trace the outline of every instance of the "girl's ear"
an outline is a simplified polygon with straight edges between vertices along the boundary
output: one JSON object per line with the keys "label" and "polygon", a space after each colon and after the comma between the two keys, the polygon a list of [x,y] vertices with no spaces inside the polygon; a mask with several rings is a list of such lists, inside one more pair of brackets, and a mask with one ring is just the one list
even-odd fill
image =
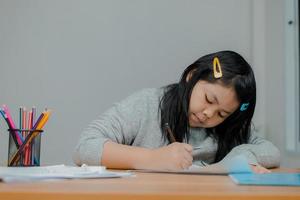
{"label": "girl's ear", "polygon": [[193,75],[196,70],[197,69],[192,69],[194,70],[191,70],[188,74],[186,78],[186,82],[187,82],[191,79]]}

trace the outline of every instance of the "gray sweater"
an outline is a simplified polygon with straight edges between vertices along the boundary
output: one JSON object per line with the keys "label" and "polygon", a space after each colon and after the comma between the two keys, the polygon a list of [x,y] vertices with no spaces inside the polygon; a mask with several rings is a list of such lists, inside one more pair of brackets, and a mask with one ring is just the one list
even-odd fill
{"label": "gray sweater", "polygon": [[[109,140],[117,143],[148,148],[152,149],[161,147],[169,144],[162,136],[160,125],[159,102],[163,93],[163,89],[145,89],[130,96],[118,103],[101,115],[86,128],[81,135],[73,157],[74,162],[78,165],[86,164],[89,165],[100,165],[104,143]],[[270,142],[257,136],[252,132],[248,144],[243,144],[235,147],[227,154],[221,162],[240,154],[245,155],[250,164],[259,164],[267,168],[279,166],[280,160],[279,150]],[[206,134],[205,129],[192,127],[189,142],[192,146],[197,147],[193,152],[193,164],[200,165],[204,162],[210,164],[214,161],[218,145],[214,139]]]}

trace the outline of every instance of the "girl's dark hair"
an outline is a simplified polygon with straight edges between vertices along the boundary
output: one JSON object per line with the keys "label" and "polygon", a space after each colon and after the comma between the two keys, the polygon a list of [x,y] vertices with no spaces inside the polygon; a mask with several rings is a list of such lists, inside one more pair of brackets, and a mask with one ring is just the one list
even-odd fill
{"label": "girl's dark hair", "polygon": [[[177,141],[182,142],[186,139],[188,142],[189,136],[188,111],[191,94],[194,86],[200,80],[204,80],[210,83],[219,83],[225,86],[234,87],[240,106],[246,103],[250,103],[245,111],[240,111],[240,107],[225,120],[220,124],[212,128],[206,128],[206,132],[218,142],[218,148],[216,153],[215,162],[219,161],[236,146],[245,143],[247,143],[250,136],[251,122],[254,113],[256,101],[256,84],[254,74],[249,64],[245,61],[243,57],[237,53],[232,51],[220,51],[202,57],[186,68],[181,77],[179,83],[169,85],[164,88],[164,93],[160,102],[161,128],[162,132],[165,133],[165,125],[168,123]],[[219,59],[223,75],[221,78],[217,79],[213,77],[213,60],[216,56]]]}

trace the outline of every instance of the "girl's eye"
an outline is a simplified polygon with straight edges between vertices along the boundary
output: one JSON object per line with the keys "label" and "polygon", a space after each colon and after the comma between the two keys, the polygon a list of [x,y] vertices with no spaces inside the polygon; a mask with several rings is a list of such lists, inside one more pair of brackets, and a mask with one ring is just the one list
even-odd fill
{"label": "girl's eye", "polygon": [[218,115],[222,118],[225,118],[225,116],[223,116],[219,111]]}
{"label": "girl's eye", "polygon": [[205,95],[206,101],[210,104],[212,104],[211,100],[210,102],[206,94]]}

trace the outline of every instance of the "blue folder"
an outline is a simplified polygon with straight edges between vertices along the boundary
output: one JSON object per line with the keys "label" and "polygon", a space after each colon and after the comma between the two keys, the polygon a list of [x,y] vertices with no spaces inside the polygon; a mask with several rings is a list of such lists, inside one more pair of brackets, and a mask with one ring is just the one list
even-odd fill
{"label": "blue folder", "polygon": [[262,174],[246,173],[242,173],[240,174],[231,174],[229,175],[232,180],[237,184],[244,185],[261,185],[280,186],[300,186],[300,173],[270,173]]}

